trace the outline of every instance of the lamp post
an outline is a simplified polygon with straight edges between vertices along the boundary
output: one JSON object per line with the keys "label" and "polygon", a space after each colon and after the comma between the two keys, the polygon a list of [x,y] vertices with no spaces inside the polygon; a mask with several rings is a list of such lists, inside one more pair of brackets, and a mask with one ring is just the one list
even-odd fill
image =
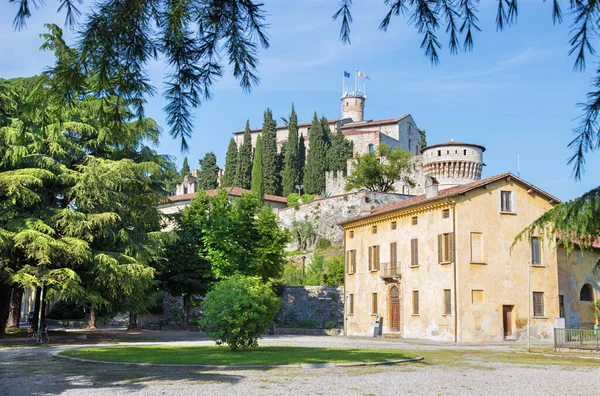
{"label": "lamp post", "polygon": [[298,195],[300,196],[301,194],[301,190],[303,190],[303,185],[300,184],[295,186],[298,191]]}
{"label": "lamp post", "polygon": [[305,264],[306,256],[302,256],[303,268],[302,266],[303,277],[303,281],[305,277]]}

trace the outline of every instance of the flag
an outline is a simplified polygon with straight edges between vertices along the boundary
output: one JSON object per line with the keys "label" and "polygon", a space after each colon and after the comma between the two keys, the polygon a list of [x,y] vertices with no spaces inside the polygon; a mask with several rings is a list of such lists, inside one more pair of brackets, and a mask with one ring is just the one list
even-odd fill
{"label": "flag", "polygon": [[350,78],[350,73],[349,73],[345,71],[344,72],[344,77],[346,78]]}
{"label": "flag", "polygon": [[370,76],[367,75],[365,79],[368,80],[370,80]]}
{"label": "flag", "polygon": [[364,73],[358,70],[358,69],[354,70],[356,71],[356,76],[359,77],[364,77]]}

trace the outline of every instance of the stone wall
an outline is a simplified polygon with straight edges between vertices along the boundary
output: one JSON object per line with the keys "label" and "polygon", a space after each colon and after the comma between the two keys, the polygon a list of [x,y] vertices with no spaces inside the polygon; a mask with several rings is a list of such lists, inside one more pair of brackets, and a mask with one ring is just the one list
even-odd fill
{"label": "stone wall", "polygon": [[[327,198],[315,200],[308,203],[280,210],[278,214],[280,224],[290,230],[294,221],[311,221],[315,227],[318,237],[329,239],[334,245],[340,245],[343,241],[343,234],[341,229],[338,224],[346,219],[369,211],[373,208],[392,202],[403,200],[412,197],[408,195],[389,193],[382,193],[363,191],[354,192]],[[298,250],[297,241],[292,241],[288,246],[288,250]]]}
{"label": "stone wall", "polygon": [[279,327],[301,323],[308,320],[314,320],[318,326],[325,327],[328,322],[335,322],[337,326],[342,327],[344,314],[344,290],[343,286],[338,287],[328,286],[287,286],[284,290],[281,309],[276,318]]}

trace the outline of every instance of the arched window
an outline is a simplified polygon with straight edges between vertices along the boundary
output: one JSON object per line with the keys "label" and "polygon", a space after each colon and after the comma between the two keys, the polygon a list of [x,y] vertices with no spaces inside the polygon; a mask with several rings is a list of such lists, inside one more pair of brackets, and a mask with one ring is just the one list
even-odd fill
{"label": "arched window", "polygon": [[582,286],[580,293],[580,301],[587,301],[592,302],[593,300],[593,290],[590,284],[587,283]]}

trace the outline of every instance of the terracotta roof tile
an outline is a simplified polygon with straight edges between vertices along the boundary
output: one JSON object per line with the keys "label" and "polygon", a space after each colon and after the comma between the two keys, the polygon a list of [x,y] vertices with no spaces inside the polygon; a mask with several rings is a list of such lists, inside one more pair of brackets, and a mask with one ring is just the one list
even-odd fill
{"label": "terracotta roof tile", "polygon": [[454,187],[440,191],[436,197],[427,198],[425,194],[417,196],[401,201],[394,202],[374,208],[366,215],[361,215],[350,218],[339,224],[345,224],[349,223],[381,214],[391,212],[421,204],[433,202],[462,194],[502,179],[506,177],[510,177],[533,189],[538,193],[545,196],[548,199],[559,203],[563,202],[557,198],[515,176],[511,172],[506,172],[501,174],[483,179],[463,185]]}

